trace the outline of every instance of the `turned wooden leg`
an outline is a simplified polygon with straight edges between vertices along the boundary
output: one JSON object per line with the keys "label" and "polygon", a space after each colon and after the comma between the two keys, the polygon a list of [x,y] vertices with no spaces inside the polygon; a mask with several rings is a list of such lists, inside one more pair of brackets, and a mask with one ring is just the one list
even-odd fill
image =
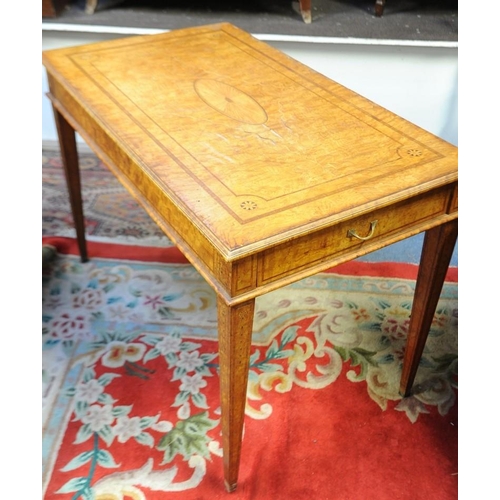
{"label": "turned wooden leg", "polygon": [[409,397],[419,363],[432,322],[445,279],[451,257],[455,247],[458,231],[458,219],[428,230],[425,235],[413,303],[400,385],[400,395]]}
{"label": "turned wooden leg", "polygon": [[75,131],[67,121],[55,107],[53,107],[54,114],[62,157],[66,180],[78,243],[82,263],[88,261],[88,256],[85,235],[85,228],[81,190],[79,166],[79,162],[76,142]]}
{"label": "turned wooden leg", "polygon": [[375,7],[375,14],[377,17],[381,17],[382,16],[384,11],[385,5],[386,0],[376,0]]}
{"label": "turned wooden leg", "polygon": [[250,352],[255,300],[232,306],[228,306],[219,296],[218,301],[218,325],[220,369],[221,415],[224,473],[225,486],[228,492],[234,491],[237,485],[245,411]]}
{"label": "turned wooden leg", "polygon": [[308,24],[312,22],[311,9],[311,0],[299,0],[299,4],[300,12],[304,21],[304,22]]}

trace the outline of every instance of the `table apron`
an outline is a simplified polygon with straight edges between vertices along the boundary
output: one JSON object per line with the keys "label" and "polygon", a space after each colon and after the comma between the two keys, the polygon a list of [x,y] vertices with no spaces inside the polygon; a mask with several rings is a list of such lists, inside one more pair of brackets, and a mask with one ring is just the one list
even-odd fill
{"label": "table apron", "polygon": [[[145,210],[224,301],[227,305],[235,305],[251,299],[372,252],[457,218],[458,212],[457,181],[395,204],[375,210],[370,213],[344,221],[253,254],[230,261],[197,229],[181,211],[176,211],[175,205],[153,204],[150,198],[124,170],[123,165],[117,166],[117,154],[108,154],[109,140],[96,138],[95,134],[88,131],[89,127],[81,124],[57,97],[48,93],[53,105]],[[347,234],[350,229],[360,233],[367,232],[372,221],[377,221],[372,237],[362,240]],[[52,79],[51,88],[62,90]],[[76,114],[91,119],[80,109]],[[189,234],[189,241],[182,235]],[[112,150],[117,151],[116,143]],[[77,104],[71,97],[70,102]],[[95,126],[89,129],[95,132]]]}

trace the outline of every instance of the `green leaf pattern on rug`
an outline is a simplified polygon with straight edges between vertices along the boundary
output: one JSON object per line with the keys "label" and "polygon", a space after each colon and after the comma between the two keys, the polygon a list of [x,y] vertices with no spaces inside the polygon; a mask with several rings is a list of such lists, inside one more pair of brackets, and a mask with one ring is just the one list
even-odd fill
{"label": "green leaf pattern on rug", "polygon": [[279,342],[274,338],[265,353],[263,359],[261,359],[261,351],[257,348],[250,358],[250,365],[249,378],[253,381],[258,381],[258,372],[266,372],[283,371],[283,366],[273,361],[285,359],[294,355],[295,351],[289,348],[285,350],[285,347],[296,339],[297,335],[297,326],[291,326],[284,331]]}
{"label": "green leaf pattern on rug", "polygon": [[365,349],[361,348],[347,349],[340,347],[336,346],[335,349],[341,356],[344,361],[350,361],[351,365],[355,367],[360,365],[361,369],[356,379],[361,380],[365,380],[367,372],[368,365],[377,366],[377,364],[372,358],[378,353],[374,351],[369,351]]}
{"label": "green leaf pattern on rug", "polygon": [[187,418],[186,420],[180,420],[171,431],[164,435],[159,442],[157,448],[164,452],[164,460],[161,464],[170,463],[177,454],[181,454],[186,461],[193,455],[197,454],[207,459],[211,458],[208,447],[210,440],[206,433],[217,426],[219,420],[213,420],[208,417],[208,412],[203,412]]}
{"label": "green leaf pattern on rug", "polygon": [[61,470],[66,472],[75,470],[90,462],[89,471],[87,477],[81,477],[73,478],[64,484],[57,492],[61,494],[75,492],[72,498],[75,500],[80,497],[85,499],[94,497],[91,486],[96,467],[99,466],[107,468],[118,468],[119,464],[116,463],[111,455],[107,450],[99,449],[99,444],[98,433],[93,432],[93,447],[91,451],[85,452],[70,460]]}

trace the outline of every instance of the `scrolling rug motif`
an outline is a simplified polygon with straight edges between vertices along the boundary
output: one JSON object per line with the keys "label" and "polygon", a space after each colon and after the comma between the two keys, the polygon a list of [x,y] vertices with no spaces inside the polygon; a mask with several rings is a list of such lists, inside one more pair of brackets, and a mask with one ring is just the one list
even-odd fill
{"label": "scrolling rug motif", "polygon": [[458,496],[457,389],[457,292],[456,273],[445,283],[411,398],[400,398],[398,387],[413,294],[416,266],[386,264],[381,278],[379,266],[353,262],[257,298],[239,484],[235,493],[227,494],[223,487],[215,294],[191,265],[174,248],[160,249],[89,242],[91,260],[83,265],[76,255],[73,238],[44,238],[58,253],[43,277],[43,494],[45,500],[263,499],[373,499],[450,500]]}

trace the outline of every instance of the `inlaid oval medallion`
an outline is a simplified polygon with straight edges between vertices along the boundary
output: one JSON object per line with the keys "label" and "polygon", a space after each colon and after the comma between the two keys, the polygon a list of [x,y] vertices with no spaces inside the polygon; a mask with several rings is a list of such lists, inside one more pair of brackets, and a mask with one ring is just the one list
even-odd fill
{"label": "inlaid oval medallion", "polygon": [[211,79],[199,79],[194,82],[194,88],[199,97],[208,105],[217,111],[231,118],[241,122],[257,125],[266,122],[268,117],[265,111],[257,101],[244,92],[230,85]]}

